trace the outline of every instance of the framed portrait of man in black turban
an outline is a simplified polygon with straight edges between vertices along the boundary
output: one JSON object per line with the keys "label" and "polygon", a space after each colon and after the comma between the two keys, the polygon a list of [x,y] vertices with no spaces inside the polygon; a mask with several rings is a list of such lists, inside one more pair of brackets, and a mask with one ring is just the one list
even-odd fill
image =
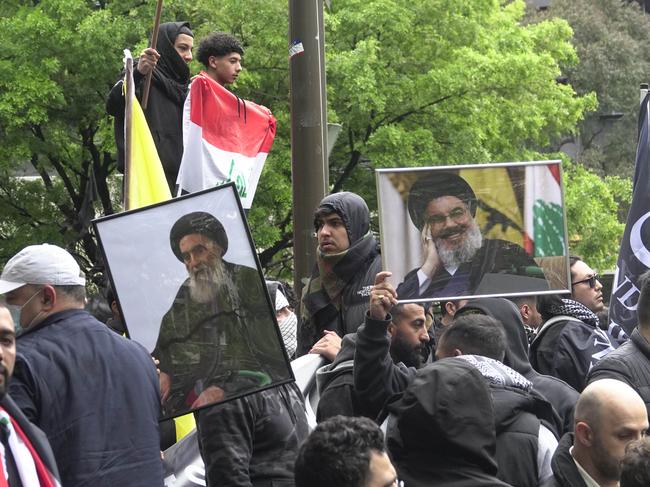
{"label": "framed portrait of man in black turban", "polygon": [[419,168],[377,169],[377,180],[383,268],[392,272],[392,283],[396,286],[399,301],[439,301],[491,296],[511,297],[570,292],[568,246],[560,161],[541,161],[526,163],[508,163]]}
{"label": "framed portrait of man in black turban", "polygon": [[143,345],[159,362],[163,418],[172,417],[293,380],[293,376],[275,317],[275,308],[270,301],[255,249],[234,184],[230,184],[180,197],[169,201],[99,219],[94,222],[120,312],[129,336]]}

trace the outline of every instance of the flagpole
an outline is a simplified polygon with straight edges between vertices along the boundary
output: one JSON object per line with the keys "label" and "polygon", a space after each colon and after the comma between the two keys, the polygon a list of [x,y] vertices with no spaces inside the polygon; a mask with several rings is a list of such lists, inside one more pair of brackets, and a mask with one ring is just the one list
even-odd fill
{"label": "flagpole", "polygon": [[[157,4],[153,30],[150,47],[155,48],[157,44],[157,40],[158,36],[161,17],[162,8],[163,4],[163,0],[158,0]],[[142,101],[142,107],[145,111],[147,107],[151,81],[153,72],[153,68],[147,75],[145,79]]]}
{"label": "flagpole", "polygon": [[126,86],[125,101],[125,121],[124,125],[125,129],[124,158],[125,163],[124,166],[123,204],[125,210],[130,209],[130,200],[129,193],[131,173],[132,151],[132,141],[131,137],[132,133],[132,105],[134,96],[133,67],[133,59],[129,50],[125,50],[125,69],[126,73],[124,82]]}

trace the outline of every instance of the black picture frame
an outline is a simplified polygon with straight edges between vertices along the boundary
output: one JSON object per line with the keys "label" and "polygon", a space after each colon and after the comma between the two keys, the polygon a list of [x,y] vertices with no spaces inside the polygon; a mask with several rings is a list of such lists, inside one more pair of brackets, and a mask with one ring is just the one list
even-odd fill
{"label": "black picture frame", "polygon": [[[270,300],[249,227],[234,182],[152,205],[96,219],[93,224],[128,337],[140,343],[151,353],[159,354],[161,377],[166,373],[171,382],[170,393],[163,402],[162,419],[170,418],[293,381],[294,377],[275,316],[275,308]],[[195,259],[195,249],[181,255],[183,245],[193,239],[207,237],[207,247],[224,244],[223,235],[226,236],[222,270],[229,279],[214,279],[219,283],[228,281],[229,285],[214,290],[216,297],[205,303],[198,303],[191,293],[198,285],[188,277],[193,263],[185,264],[181,258]],[[210,250],[208,259],[217,260],[218,250]],[[194,395],[205,402],[196,404]],[[199,259],[199,266],[208,265]],[[206,248],[200,245],[191,249]]]}

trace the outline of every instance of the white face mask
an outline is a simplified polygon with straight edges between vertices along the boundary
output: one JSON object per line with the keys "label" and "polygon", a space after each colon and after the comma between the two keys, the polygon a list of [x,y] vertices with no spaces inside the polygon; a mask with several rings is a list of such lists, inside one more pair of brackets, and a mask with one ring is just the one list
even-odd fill
{"label": "white face mask", "polygon": [[37,314],[30,322],[27,326],[23,328],[20,323],[20,319],[22,312],[23,308],[29,304],[33,298],[43,291],[42,288],[35,293],[22,305],[16,305],[4,304],[10,313],[14,322],[14,326],[16,331],[16,334],[20,334],[24,329],[30,328],[36,319],[41,315],[42,311]]}

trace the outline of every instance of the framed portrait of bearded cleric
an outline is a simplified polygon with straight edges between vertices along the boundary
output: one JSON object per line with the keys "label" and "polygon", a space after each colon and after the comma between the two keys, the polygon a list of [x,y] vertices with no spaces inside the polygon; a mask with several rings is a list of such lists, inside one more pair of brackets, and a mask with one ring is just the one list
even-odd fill
{"label": "framed portrait of bearded cleric", "polygon": [[159,362],[163,418],[178,416],[206,406],[236,398],[293,380],[293,376],[278,326],[242,207],[233,182],[219,187],[194,193],[157,204],[98,219],[93,222],[100,242],[109,276],[128,336],[142,344]]}
{"label": "framed portrait of bearded cleric", "polygon": [[396,286],[399,302],[418,302],[493,296],[520,296],[570,292],[570,282],[567,235],[560,161],[525,162],[419,168],[379,169],[376,174],[377,182],[383,268],[392,272],[391,283]]}

